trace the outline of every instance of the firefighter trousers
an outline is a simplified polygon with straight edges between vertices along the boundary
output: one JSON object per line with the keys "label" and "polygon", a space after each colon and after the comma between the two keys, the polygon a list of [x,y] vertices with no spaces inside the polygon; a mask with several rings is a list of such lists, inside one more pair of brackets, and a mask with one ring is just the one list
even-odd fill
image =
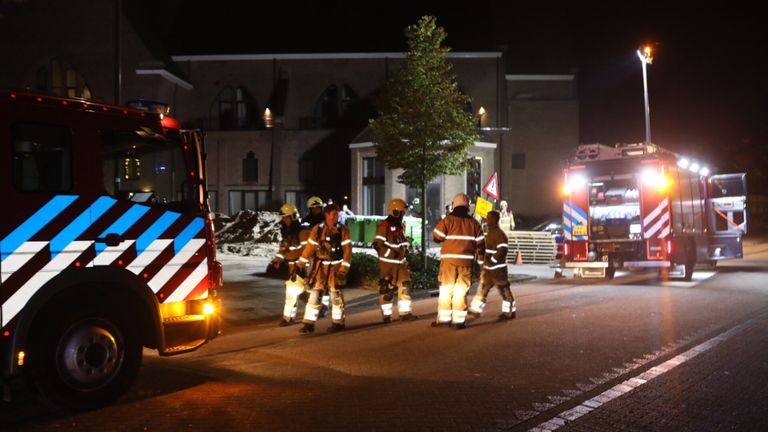
{"label": "firefighter trousers", "polygon": [[405,281],[397,281],[396,286],[391,283],[382,283],[379,292],[379,302],[382,312],[383,318],[391,317],[393,312],[393,305],[395,294],[397,294],[398,311],[401,316],[411,314],[411,280]]}
{"label": "firefighter trousers", "polygon": [[296,318],[298,302],[300,298],[307,300],[307,288],[303,279],[292,277],[295,272],[295,263],[289,263],[289,277],[285,284],[286,289],[285,298],[285,303],[283,313],[283,319],[286,321],[291,321]]}
{"label": "firefighter trousers", "polygon": [[344,311],[345,305],[342,287],[337,287],[335,277],[341,266],[338,263],[334,265],[321,265],[312,283],[309,300],[306,306],[303,319],[303,323],[308,324],[315,324],[319,316],[323,306],[322,299],[327,288],[330,293],[331,312],[332,322],[335,324],[344,324],[345,320],[345,313]]}
{"label": "firefighter trousers", "polygon": [[437,323],[445,323],[462,324],[465,322],[467,314],[467,296],[471,283],[472,270],[471,265],[461,266],[450,263],[441,262],[438,278],[440,284],[439,289],[438,312]]}
{"label": "firefighter trousers", "polygon": [[502,298],[502,316],[511,317],[516,311],[516,301],[510,289],[510,284],[507,276],[506,269],[490,270],[485,269],[481,272],[480,279],[480,283],[469,309],[473,314],[481,315],[485,307],[488,295],[492,287],[496,286],[498,291]]}

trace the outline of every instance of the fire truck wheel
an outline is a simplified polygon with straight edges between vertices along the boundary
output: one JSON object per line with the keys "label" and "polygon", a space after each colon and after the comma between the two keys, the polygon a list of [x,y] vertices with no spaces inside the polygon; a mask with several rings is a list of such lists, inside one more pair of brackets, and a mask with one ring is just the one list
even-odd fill
{"label": "fire truck wheel", "polygon": [[57,408],[76,411],[90,410],[109,404],[124,394],[135,379],[141,365],[142,347],[137,333],[114,307],[106,310],[93,308],[78,311],[73,307],[63,309],[71,311],[58,314],[38,328],[35,340],[39,342],[34,345],[29,357],[33,383],[45,401]]}

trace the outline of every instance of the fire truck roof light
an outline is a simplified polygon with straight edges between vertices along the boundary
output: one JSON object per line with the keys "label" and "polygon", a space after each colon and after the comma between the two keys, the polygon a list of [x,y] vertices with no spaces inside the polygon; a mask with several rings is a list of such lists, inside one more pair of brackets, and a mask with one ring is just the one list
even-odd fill
{"label": "fire truck roof light", "polygon": [[703,167],[699,170],[699,174],[702,176],[708,176],[710,172],[709,168],[705,167]]}
{"label": "fire truck roof light", "polygon": [[679,160],[678,159],[677,165],[681,168],[686,169],[690,165],[690,161],[688,159],[684,158],[683,158]]}
{"label": "fire truck roof light", "polygon": [[688,168],[691,172],[696,173],[699,171],[700,167],[700,166],[697,162],[693,162]]}

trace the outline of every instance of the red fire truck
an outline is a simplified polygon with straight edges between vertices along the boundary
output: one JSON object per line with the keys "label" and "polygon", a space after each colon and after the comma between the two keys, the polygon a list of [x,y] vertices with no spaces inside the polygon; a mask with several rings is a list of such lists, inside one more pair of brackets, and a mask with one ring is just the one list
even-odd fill
{"label": "red fire truck", "polygon": [[90,409],[111,402],[125,392],[139,371],[143,347],[157,349],[162,356],[192,351],[219,334],[219,301],[217,294],[222,278],[221,265],[216,261],[213,226],[209,216],[202,136],[199,131],[181,129],[179,122],[167,116],[167,109],[161,104],[135,103],[133,107],[112,106],[83,100],[0,90],[0,167],[0,191],[8,207],[0,213],[0,377],[7,397],[16,382],[30,383],[46,399],[65,408]]}
{"label": "red fire truck", "polygon": [[708,167],[655,145],[641,144],[620,144],[614,147],[598,144],[580,145],[564,168],[564,197],[563,214],[565,267],[574,268],[575,277],[613,278],[616,269],[643,267],[658,268],[661,277],[679,277],[685,280],[691,280],[695,264],[705,264],[714,267],[718,260],[743,257],[741,238],[747,232],[746,175],[742,173],[711,175]]}

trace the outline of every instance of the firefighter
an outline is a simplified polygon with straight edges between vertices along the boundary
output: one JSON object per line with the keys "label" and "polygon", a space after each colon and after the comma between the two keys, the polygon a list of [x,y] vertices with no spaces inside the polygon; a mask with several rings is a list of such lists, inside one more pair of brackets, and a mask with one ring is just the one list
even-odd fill
{"label": "firefighter", "polygon": [[305,296],[306,288],[303,278],[298,275],[296,270],[303,249],[307,242],[309,230],[302,228],[298,218],[298,211],[294,205],[287,203],[280,207],[281,223],[281,241],[278,252],[272,264],[275,269],[279,268],[285,263],[287,267],[288,278],[285,283],[286,289],[285,305],[280,326],[286,326],[292,324],[296,317],[298,299]]}
{"label": "firefighter", "polygon": [[408,206],[404,200],[397,198],[391,201],[388,206],[388,217],[378,225],[373,247],[378,251],[380,277],[379,286],[379,297],[384,323],[390,323],[392,318],[394,296],[397,292],[398,311],[402,320],[408,321],[418,319],[411,311],[411,277],[407,262],[407,258],[409,244],[405,238],[403,218]]}
{"label": "firefighter", "polygon": [[[311,230],[316,225],[322,223],[324,219],[323,210],[324,204],[321,198],[317,196],[311,196],[307,202],[308,212],[302,221],[302,227],[306,229]],[[330,299],[329,292],[325,291],[322,297],[322,304],[323,306],[320,312],[320,317],[324,317],[330,306]]]}
{"label": "firefighter", "polygon": [[502,312],[498,319],[514,319],[516,315],[516,304],[515,299],[510,289],[507,270],[507,264],[508,238],[499,225],[500,215],[498,211],[489,211],[486,218],[488,229],[485,241],[486,245],[484,261],[480,276],[480,282],[475,296],[469,308],[469,314],[478,318],[482,313],[490,290],[495,284],[502,298]]}
{"label": "firefighter", "polygon": [[326,289],[330,290],[332,307],[331,311],[332,325],[328,330],[334,332],[344,330],[345,326],[344,301],[342,288],[346,283],[346,276],[351,266],[352,248],[349,230],[338,222],[339,216],[339,208],[334,204],[326,206],[324,210],[324,222],[313,227],[307,239],[307,243],[300,258],[301,264],[308,265],[311,258],[313,262],[308,278],[308,285],[311,289],[309,302],[306,306],[301,333],[313,333],[316,321],[322,308],[321,297]]}
{"label": "firefighter", "polygon": [[443,219],[438,222],[433,232],[433,238],[438,243],[442,243],[439,274],[439,299],[437,320],[432,323],[432,327],[448,327],[452,324],[457,329],[462,329],[466,327],[467,306],[466,302],[468,292],[472,282],[472,265],[475,260],[482,266],[485,253],[485,239],[481,226],[469,213],[469,200],[466,194],[458,193],[452,201],[452,212]]}
{"label": "firefighter", "polygon": [[302,225],[306,228],[311,228],[318,224],[322,223],[324,218],[323,213],[323,208],[324,204],[321,198],[313,196],[308,199],[307,203],[308,211],[307,215],[302,219]]}

